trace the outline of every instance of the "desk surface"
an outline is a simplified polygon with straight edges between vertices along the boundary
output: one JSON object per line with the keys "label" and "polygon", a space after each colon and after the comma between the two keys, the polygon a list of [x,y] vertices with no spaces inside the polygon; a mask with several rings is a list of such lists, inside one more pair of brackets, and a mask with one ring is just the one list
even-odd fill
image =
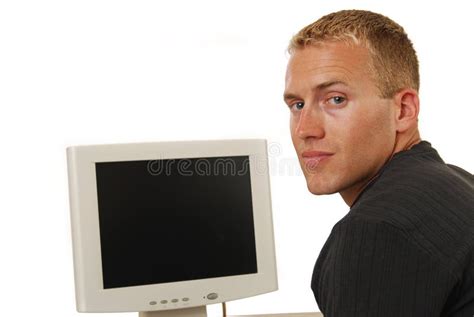
{"label": "desk surface", "polygon": [[318,312],[319,313],[293,313],[277,314],[273,314],[253,315],[243,315],[227,316],[230,317],[323,317],[323,315],[322,314]]}

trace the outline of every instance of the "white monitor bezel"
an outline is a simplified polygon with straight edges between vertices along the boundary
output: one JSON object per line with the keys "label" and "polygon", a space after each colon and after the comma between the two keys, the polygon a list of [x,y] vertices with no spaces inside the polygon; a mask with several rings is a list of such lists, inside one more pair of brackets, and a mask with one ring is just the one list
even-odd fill
{"label": "white monitor bezel", "polygon": [[[71,219],[77,310],[81,312],[115,312],[168,310],[201,306],[243,298],[277,290],[277,278],[270,190],[266,139],[245,139],[243,140],[217,140],[187,141],[94,145],[67,147],[67,155]],[[100,245],[100,238],[95,167],[95,162],[109,162],[116,161],[238,156],[249,155],[253,211],[257,258],[258,273],[244,275],[159,284],[108,289],[103,289]],[[207,299],[209,293],[218,293],[218,299]],[[161,300],[168,300],[167,304],[162,304]],[[172,299],[178,299],[177,303],[172,303]],[[188,301],[181,300],[188,297]]]}

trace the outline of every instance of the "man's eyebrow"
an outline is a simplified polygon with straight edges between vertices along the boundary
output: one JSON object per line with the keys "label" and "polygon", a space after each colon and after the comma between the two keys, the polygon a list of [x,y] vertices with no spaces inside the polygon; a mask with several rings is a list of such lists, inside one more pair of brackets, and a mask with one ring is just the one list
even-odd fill
{"label": "man's eyebrow", "polygon": [[298,96],[298,95],[290,93],[284,93],[283,99],[286,101],[296,99],[300,98]]}
{"label": "man's eyebrow", "polygon": [[345,82],[341,80],[330,80],[332,81],[327,81],[317,85],[317,86],[312,89],[315,90],[322,90],[330,87],[336,85],[340,84],[341,85],[347,86],[349,85]]}
{"label": "man's eyebrow", "polygon": [[[331,80],[319,84],[313,88],[311,89],[314,91],[326,89],[332,86],[340,84],[339,85],[349,86],[347,83],[341,80]],[[297,95],[292,93],[285,93],[284,96],[283,95],[285,101],[288,100],[296,99],[301,98]]]}

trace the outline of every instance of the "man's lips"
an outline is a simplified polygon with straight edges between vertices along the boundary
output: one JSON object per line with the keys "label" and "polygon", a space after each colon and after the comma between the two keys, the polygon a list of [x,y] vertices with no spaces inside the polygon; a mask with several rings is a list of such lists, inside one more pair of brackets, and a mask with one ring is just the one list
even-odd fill
{"label": "man's lips", "polygon": [[321,151],[317,151],[313,150],[314,151],[308,151],[302,152],[302,156],[303,158],[308,157],[314,157],[329,156],[335,154],[333,153]]}
{"label": "man's lips", "polygon": [[308,169],[315,169],[322,161],[326,160],[335,154],[333,153],[321,151],[306,151],[302,153],[302,158],[304,163]]}

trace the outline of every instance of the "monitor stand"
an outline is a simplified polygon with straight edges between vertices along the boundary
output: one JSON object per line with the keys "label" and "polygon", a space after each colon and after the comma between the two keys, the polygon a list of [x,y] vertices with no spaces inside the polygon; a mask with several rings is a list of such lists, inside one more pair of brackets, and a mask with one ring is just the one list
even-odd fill
{"label": "monitor stand", "polygon": [[159,311],[141,312],[139,313],[139,317],[207,317],[207,313],[206,306],[201,306],[197,307],[171,310]]}

